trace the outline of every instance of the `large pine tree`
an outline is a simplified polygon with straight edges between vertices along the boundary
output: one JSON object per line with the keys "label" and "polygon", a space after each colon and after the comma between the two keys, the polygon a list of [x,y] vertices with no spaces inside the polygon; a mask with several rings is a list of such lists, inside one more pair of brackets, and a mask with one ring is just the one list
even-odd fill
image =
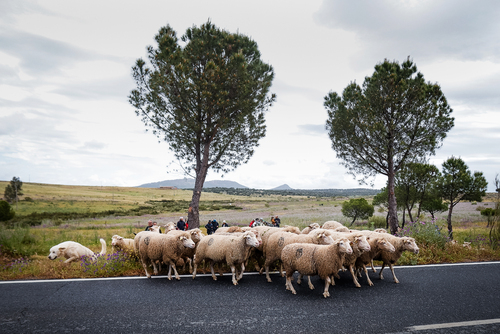
{"label": "large pine tree", "polygon": [[375,71],[371,77],[366,77],[362,87],[354,82],[347,86],[340,97],[336,92],[330,92],[325,98],[324,104],[328,114],[326,127],[337,155],[352,174],[361,174],[368,177],[380,174],[388,177],[389,226],[393,234],[399,226],[397,215],[397,206],[395,192],[395,174],[408,162],[422,160],[427,156],[435,153],[436,148],[440,146],[447,133],[453,126],[454,120],[450,115],[452,111],[439,85],[425,82],[423,75],[417,72],[417,66],[409,59],[403,63],[386,61],[375,66]]}
{"label": "large pine tree", "polygon": [[274,75],[273,68],[262,61],[256,42],[241,34],[228,32],[218,28],[209,21],[199,27],[189,28],[179,41],[174,30],[168,25],[161,28],[155,38],[157,47],[148,46],[149,66],[143,59],[138,59],[132,73],[138,87],[129,95],[129,102],[135,107],[137,115],[141,117],[146,126],[151,128],[154,134],[168,143],[186,174],[194,176],[195,182],[192,199],[188,212],[189,228],[199,227],[199,203],[204,182],[209,168],[218,172],[227,172],[248,161],[266,130],[264,114],[275,100],[275,95],[269,93]]}

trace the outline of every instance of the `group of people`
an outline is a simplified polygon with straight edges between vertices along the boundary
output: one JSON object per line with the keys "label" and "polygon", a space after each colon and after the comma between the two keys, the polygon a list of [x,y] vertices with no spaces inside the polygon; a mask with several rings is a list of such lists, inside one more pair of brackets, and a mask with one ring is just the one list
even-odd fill
{"label": "group of people", "polygon": [[[185,221],[183,217],[180,217],[180,220],[177,222],[176,227],[177,230],[187,231],[189,226],[187,221]],[[153,226],[158,226],[159,232],[159,233],[163,233],[161,232],[161,228],[157,225],[157,222],[154,222],[150,220],[148,221],[148,225],[145,229],[145,231],[152,231]]]}
{"label": "group of people", "polygon": [[275,216],[271,216],[271,223],[264,221],[263,218],[257,218],[251,221],[249,225],[251,227],[259,226],[263,226],[280,227],[280,223],[281,223],[280,219],[277,215]]}
{"label": "group of people", "polygon": [[[209,220],[207,224],[205,226],[208,235],[215,233],[215,231],[219,228],[219,224],[216,219],[212,219],[214,220]],[[221,226],[222,227],[229,227],[229,226],[224,219]]]}

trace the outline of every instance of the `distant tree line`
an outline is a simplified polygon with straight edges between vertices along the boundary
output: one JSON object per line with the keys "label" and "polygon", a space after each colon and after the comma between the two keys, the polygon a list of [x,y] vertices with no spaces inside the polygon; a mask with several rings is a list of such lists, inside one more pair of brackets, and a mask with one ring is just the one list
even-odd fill
{"label": "distant tree line", "polygon": [[268,190],[248,188],[228,188],[214,187],[212,188],[205,188],[204,191],[206,192],[242,196],[268,196],[272,195],[291,196],[327,197],[333,197],[340,196],[344,197],[373,196],[377,195],[381,190],[377,189],[360,188],[354,189],[314,189],[310,190],[300,189],[274,190]]}

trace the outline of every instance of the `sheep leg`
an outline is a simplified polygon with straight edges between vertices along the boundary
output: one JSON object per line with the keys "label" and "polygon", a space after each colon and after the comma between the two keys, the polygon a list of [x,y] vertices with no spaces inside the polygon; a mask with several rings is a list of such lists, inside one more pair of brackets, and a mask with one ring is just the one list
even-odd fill
{"label": "sheep leg", "polygon": [[243,276],[244,271],[245,269],[245,264],[243,263],[241,263],[241,271],[237,278],[238,282]]}
{"label": "sheep leg", "polygon": [[308,285],[311,290],[314,290],[315,288],[311,281],[311,277],[312,276],[308,275]]}
{"label": "sheep leg", "polygon": [[293,272],[292,270],[290,275],[287,271],[286,278],[286,290],[288,290],[292,292],[294,294],[296,294],[296,292],[293,286],[292,281]]}
{"label": "sheep leg", "polygon": [[152,261],[153,269],[154,269],[153,271],[155,275],[158,275],[158,268],[157,270],[156,262],[154,261]]}
{"label": "sheep leg", "polygon": [[144,268],[147,278],[151,278],[151,276],[148,272],[147,270],[147,266],[145,262],[146,261],[144,261],[141,259],[142,264]]}
{"label": "sheep leg", "polygon": [[351,264],[349,267],[349,270],[351,274],[353,279],[353,283],[354,283],[356,287],[360,288],[361,286],[358,281],[356,277],[356,273],[355,275],[353,267]]}
{"label": "sheep leg", "polygon": [[188,258],[189,268],[190,273],[191,273],[193,272],[193,268],[192,264],[193,260],[192,262],[191,258]]}
{"label": "sheep leg", "polygon": [[235,273],[236,269],[234,265],[235,264],[231,264],[230,266],[232,274],[232,281],[234,285],[238,285],[238,282],[237,282]]}
{"label": "sheep leg", "polygon": [[266,278],[268,282],[272,282],[272,281],[269,275],[269,268],[271,263],[266,259],[265,263],[264,265],[266,274]]}
{"label": "sheep leg", "polygon": [[396,276],[394,270],[394,268],[392,264],[389,264],[389,266],[391,270],[394,280],[395,283],[399,283],[399,281]]}
{"label": "sheep leg", "polygon": [[214,268],[213,266],[214,264],[212,260],[210,263],[210,267],[213,280],[215,280],[216,282],[217,279],[214,272]]}
{"label": "sheep leg", "polygon": [[379,278],[382,280],[384,279],[383,274],[383,270],[385,266],[385,263],[383,263],[379,274]]}
{"label": "sheep leg", "polygon": [[377,272],[375,268],[374,267],[373,258],[371,261],[371,267],[373,272],[376,273]]}
{"label": "sheep leg", "polygon": [[325,286],[323,295],[325,298],[330,297],[329,288],[329,286],[331,282],[330,277],[327,276],[325,280]]}
{"label": "sheep leg", "polygon": [[193,275],[192,278],[194,279],[196,277],[197,269],[197,265],[196,261],[195,261],[193,269],[193,273],[192,271]]}
{"label": "sheep leg", "polygon": [[[299,275],[297,279],[297,284],[299,284],[300,286],[303,276],[303,274],[299,273]],[[293,277],[291,279],[293,282]]]}
{"label": "sheep leg", "polygon": [[280,265],[279,270],[281,277],[285,277],[285,274],[283,270],[283,265],[281,261],[280,260]]}
{"label": "sheep leg", "polygon": [[366,267],[364,263],[363,265],[363,269],[366,275],[368,284],[370,285],[368,286],[373,286],[373,284],[369,277],[367,268]]}
{"label": "sheep leg", "polygon": [[176,269],[175,261],[174,263],[172,260],[169,266],[169,280],[171,279],[170,274],[170,268],[173,268],[176,280],[180,280],[180,277]]}

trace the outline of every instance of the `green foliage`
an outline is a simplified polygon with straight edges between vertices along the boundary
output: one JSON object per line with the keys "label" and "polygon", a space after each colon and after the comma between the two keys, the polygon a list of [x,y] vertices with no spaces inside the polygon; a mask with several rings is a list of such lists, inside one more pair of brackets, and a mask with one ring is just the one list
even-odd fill
{"label": "green foliage", "polygon": [[26,227],[16,226],[12,229],[8,229],[1,225],[0,226],[0,244],[2,247],[2,252],[7,254],[11,256],[30,256],[36,253],[37,248],[35,237],[31,233],[30,229]]}
{"label": "green foliage", "polygon": [[375,229],[378,228],[386,228],[387,226],[387,222],[385,217],[379,216],[373,216],[369,218],[369,220],[371,228]]}
{"label": "green foliage", "polygon": [[454,119],[450,116],[452,111],[438,84],[427,83],[421,73],[417,73],[417,66],[409,59],[401,64],[387,60],[375,66],[375,71],[371,77],[366,77],[361,88],[355,81],[346,87],[341,96],[331,91],[325,98],[324,105],[328,113],[326,125],[334,150],[344,166],[354,175],[363,175],[365,179],[380,174],[388,176],[390,226],[392,232],[397,229],[396,201],[393,196],[394,175],[407,163],[424,159],[427,155],[432,155],[441,144],[447,133],[454,125]]}
{"label": "green foliage", "polygon": [[418,221],[416,222],[410,222],[397,234],[400,236],[407,236],[415,238],[416,241],[419,246],[430,247],[432,246],[440,249],[444,249],[448,240],[449,240],[445,233],[442,232],[442,227],[439,227],[435,222],[431,221],[431,222]]}
{"label": "green foliage", "polygon": [[14,218],[15,214],[14,210],[13,209],[8,202],[1,200],[0,201],[0,222],[4,222]]}
{"label": "green foliage", "polygon": [[129,102],[136,108],[136,113],[158,138],[166,141],[185,173],[194,173],[196,180],[189,212],[189,220],[195,228],[199,226],[199,201],[205,178],[209,169],[225,173],[248,161],[254,152],[254,148],[265,134],[266,130],[264,114],[276,99],[275,94],[268,94],[274,77],[273,67],[261,61],[257,43],[246,36],[221,30],[209,21],[199,27],[194,26],[188,29],[179,42],[175,31],[168,25],[161,28],[155,38],[158,47],[148,46],[149,67],[143,59],[138,59],[132,73],[138,87],[129,95]]}
{"label": "green foliage", "polygon": [[23,184],[21,180],[17,177],[13,177],[13,179],[11,180],[9,185],[7,185],[4,191],[4,196],[5,200],[11,203],[19,199],[20,196],[23,196],[22,187]]}
{"label": "green foliage", "polygon": [[345,216],[353,219],[351,225],[353,224],[356,219],[367,219],[373,215],[374,211],[374,206],[368,203],[366,199],[362,198],[357,199],[352,199],[348,201],[343,202],[342,207],[342,214]]}
{"label": "green foliage", "polygon": [[427,212],[431,215],[433,219],[435,218],[435,214],[443,212],[447,210],[448,210],[448,204],[444,203],[441,197],[429,195],[425,198],[420,207],[422,212]]}
{"label": "green foliage", "polygon": [[448,217],[448,225],[449,237],[453,240],[453,235],[451,218],[453,207],[462,200],[477,201],[482,202],[482,196],[485,196],[487,187],[487,182],[482,172],[474,172],[474,175],[470,172],[468,167],[462,159],[452,156],[443,163],[442,175],[437,179],[435,188],[439,196],[449,201],[450,205]]}

